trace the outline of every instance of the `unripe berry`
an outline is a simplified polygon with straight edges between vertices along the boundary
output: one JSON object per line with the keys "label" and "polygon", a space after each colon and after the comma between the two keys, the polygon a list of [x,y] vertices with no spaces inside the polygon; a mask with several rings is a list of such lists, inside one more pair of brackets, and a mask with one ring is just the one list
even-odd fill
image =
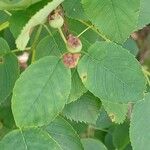
{"label": "unripe berry", "polygon": [[55,14],[49,16],[49,23],[52,28],[61,28],[62,27],[64,23],[64,19],[63,18],[59,13],[55,13]]}
{"label": "unripe berry", "polygon": [[79,53],[80,52],[82,48],[82,44],[79,38],[75,36],[74,36],[71,34],[70,34],[67,39],[67,48],[69,52],[74,53]]}

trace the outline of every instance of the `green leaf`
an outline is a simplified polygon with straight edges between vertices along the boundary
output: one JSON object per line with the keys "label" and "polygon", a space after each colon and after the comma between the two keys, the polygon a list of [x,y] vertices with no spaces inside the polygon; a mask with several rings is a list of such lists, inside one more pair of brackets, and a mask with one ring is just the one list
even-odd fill
{"label": "green leaf", "polygon": [[84,86],[78,74],[77,70],[73,70],[72,72],[72,76],[71,89],[68,101],[68,103],[70,103],[77,100],[79,98],[85,93],[87,92],[87,90]]}
{"label": "green leaf", "polygon": [[9,46],[6,41],[7,40],[5,40],[2,38],[0,38],[0,56],[4,56],[3,55],[10,52],[10,50]]}
{"label": "green leaf", "polygon": [[37,60],[45,56],[50,56],[48,55],[57,56],[61,56],[61,55],[66,48],[66,47],[59,34],[57,33],[51,36],[47,36],[42,39],[38,44],[36,48],[36,50],[35,59]]}
{"label": "green leaf", "polygon": [[125,147],[130,143],[129,134],[129,127],[128,123],[123,123],[125,124],[115,126],[115,128],[112,135],[113,137],[113,142],[116,148],[116,149],[123,150],[124,150]]}
{"label": "green leaf", "polygon": [[0,10],[0,25],[5,22],[8,21],[9,17],[9,15],[5,13],[5,12]]}
{"label": "green leaf", "polygon": [[131,52],[131,54],[135,55],[136,56],[137,55],[139,51],[138,47],[136,43],[132,38],[128,38],[124,44],[123,43],[123,47]]}
{"label": "green leaf", "polygon": [[103,101],[102,104],[104,107],[104,108],[107,112],[112,121],[112,122],[119,123],[119,124],[124,122],[125,121],[128,110],[128,106],[127,104],[123,104],[115,103],[107,102]]}
{"label": "green leaf", "polygon": [[125,148],[124,150],[133,150],[130,142]]}
{"label": "green leaf", "polygon": [[31,18],[28,22],[24,27],[22,31],[21,30],[21,34],[18,37],[16,41],[17,48],[21,50],[24,50],[25,49],[28,42],[30,38],[30,33],[31,29],[32,29],[36,26],[40,24],[41,24],[45,23],[49,14],[61,4],[64,0],[52,0],[54,1],[50,2],[40,10],[34,15]]}
{"label": "green leaf", "polygon": [[82,0],[83,5],[85,12],[94,25],[103,33],[109,40],[114,41],[118,43],[122,43],[129,37],[130,33],[134,31],[136,29],[139,12],[138,10],[139,9],[140,1],[141,0],[131,0],[133,1],[127,0],[124,1],[120,0],[100,0],[102,1],[96,0]]}
{"label": "green leaf", "polygon": [[104,142],[104,143],[108,149],[109,150],[115,150],[114,143],[113,145],[112,133],[110,133],[108,132],[105,137]]}
{"label": "green leaf", "polygon": [[0,38],[0,104],[5,101],[8,96],[9,96],[13,89],[15,82],[17,79],[19,75],[19,72],[18,61],[15,55],[11,53],[9,47],[7,43],[4,39]]}
{"label": "green leaf", "polygon": [[83,150],[83,148],[79,137],[76,132],[72,127],[66,120],[61,117],[57,117],[54,121],[45,127],[46,130],[50,135],[60,146],[62,150]]}
{"label": "green leaf", "polygon": [[20,77],[16,83],[15,86],[13,93],[12,104],[12,109],[16,124],[19,127],[40,126],[48,124],[51,121],[61,112],[67,101],[67,99],[69,95],[71,87],[71,74],[70,69],[66,68],[59,58],[58,58],[54,56],[47,56],[33,64],[27,69],[25,71]]}
{"label": "green leaf", "polygon": [[144,94],[145,86],[146,81],[140,65],[133,55],[128,52],[127,50],[116,44],[111,42],[96,42],[96,43],[92,45],[89,49],[89,53],[84,56],[79,62],[78,67],[78,71],[83,83],[84,83],[85,87],[92,92],[95,96],[99,97],[102,101],[106,101],[118,103],[123,103],[134,102],[142,99]]}
{"label": "green leaf", "polygon": [[27,7],[31,5],[40,1],[42,0],[0,0],[0,9],[3,10],[9,10],[22,9]]}
{"label": "green leaf", "polygon": [[63,111],[63,113],[68,119],[76,121],[85,122],[95,124],[99,114],[100,110],[101,104],[99,99],[89,92],[87,93],[86,93],[78,99],[78,100],[67,105],[65,107]]}
{"label": "green leaf", "polygon": [[96,124],[95,128],[101,130],[101,129],[110,128],[108,127],[112,126],[112,122],[106,111],[105,111],[103,107],[100,109],[100,113],[96,122]]}
{"label": "green leaf", "polygon": [[81,0],[65,0],[63,3],[63,7],[65,11],[66,16],[67,16],[74,19],[83,19],[83,20],[87,19],[84,13],[84,11],[81,4]]}
{"label": "green leaf", "polygon": [[4,135],[5,135],[14,128],[15,128],[15,123],[12,113],[10,105],[8,105],[8,99],[10,103],[10,98],[7,98],[7,99],[4,104],[0,106],[0,140],[2,139]]}
{"label": "green leaf", "polygon": [[140,0],[140,12],[138,22],[138,28],[140,28],[140,29],[149,24],[150,22],[150,15],[149,17],[150,11],[149,7],[150,5],[150,1],[148,0]]}
{"label": "green leaf", "polygon": [[3,30],[2,34],[3,33],[2,35],[3,37],[7,42],[11,50],[12,50],[16,49],[15,40],[12,34],[8,28],[4,30]]}
{"label": "green leaf", "polygon": [[[47,0],[43,1],[41,1],[41,2],[31,6],[29,8],[22,10],[17,11],[13,11],[9,21],[9,27],[12,33],[15,38],[16,39],[19,35],[21,33],[22,29],[27,23],[32,16],[36,13],[48,3]],[[32,33],[32,29],[33,31],[33,33],[37,31],[33,29],[32,28],[30,31],[30,35]]]}
{"label": "green leaf", "polygon": [[80,134],[80,138],[81,137],[85,136],[86,133],[89,126],[89,125],[83,122],[77,122],[72,120],[72,121],[68,119],[67,121],[68,121],[75,130],[76,131],[79,136]]}
{"label": "green leaf", "polygon": [[12,128],[15,124],[12,113],[11,108],[10,106],[0,106],[0,121],[3,125],[4,126],[7,128]]}
{"label": "green leaf", "polygon": [[26,12],[28,11],[18,11],[14,12],[10,18],[9,23],[10,21],[10,27],[9,25],[10,29],[10,30],[15,38],[17,38],[21,31],[24,25],[26,24],[30,17],[28,13]]}
{"label": "green leaf", "polygon": [[130,134],[131,144],[134,150],[140,150],[144,149],[146,150],[150,149],[150,141],[149,143],[150,135],[150,93],[148,93],[147,95],[146,93],[144,100],[143,100],[138,103],[136,103],[133,109],[131,119],[130,130]]}
{"label": "green leaf", "polygon": [[104,144],[100,141],[95,139],[90,138],[86,138],[81,140],[84,147],[84,150],[107,150],[107,149]]}
{"label": "green leaf", "polygon": [[45,132],[40,129],[30,128],[32,129],[16,130],[15,130],[9,133],[4,137],[0,143],[0,149],[5,150],[11,150],[13,149],[18,150],[45,150],[43,149],[52,150],[62,150],[56,142],[52,139],[49,134]]}

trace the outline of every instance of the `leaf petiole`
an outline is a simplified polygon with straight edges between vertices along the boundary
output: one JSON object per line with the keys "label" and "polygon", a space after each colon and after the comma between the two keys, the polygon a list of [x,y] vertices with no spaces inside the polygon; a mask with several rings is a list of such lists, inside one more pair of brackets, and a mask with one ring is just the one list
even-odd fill
{"label": "leaf petiole", "polygon": [[148,71],[143,67],[142,66],[142,70],[146,78],[148,84],[150,87],[150,81],[149,76],[150,78],[150,72]]}
{"label": "leaf petiole", "polygon": [[0,25],[0,31],[1,31],[9,27],[9,22],[7,21],[3,23]]}
{"label": "leaf petiole", "polygon": [[67,43],[67,41],[65,37],[61,28],[58,28],[58,30],[65,44]]}
{"label": "leaf petiole", "polygon": [[84,30],[77,36],[78,38],[82,35],[88,30],[94,26],[92,25],[88,27]]}
{"label": "leaf petiole", "polygon": [[35,50],[37,43],[38,40],[42,30],[42,25],[40,25],[35,36],[33,43],[31,47],[32,55],[31,62],[33,63],[35,59]]}
{"label": "leaf petiole", "polygon": [[81,23],[89,27],[91,26],[91,29],[96,32],[99,36],[108,42],[110,42],[110,41],[105,35],[101,33],[92,25],[92,26],[86,22],[85,22],[81,20],[79,20]]}
{"label": "leaf petiole", "polygon": [[7,15],[12,16],[12,15],[8,10],[4,10],[4,11]]}
{"label": "leaf petiole", "polygon": [[[22,52],[24,52],[18,49],[15,49],[11,51],[13,53]],[[32,47],[28,47],[23,51],[29,51],[31,48]]]}

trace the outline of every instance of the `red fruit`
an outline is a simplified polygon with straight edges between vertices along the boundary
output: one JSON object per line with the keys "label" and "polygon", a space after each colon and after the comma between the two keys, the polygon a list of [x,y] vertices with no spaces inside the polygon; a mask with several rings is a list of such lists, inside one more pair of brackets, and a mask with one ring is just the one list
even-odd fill
{"label": "red fruit", "polygon": [[68,54],[64,54],[63,57],[63,61],[66,67],[67,66],[69,68],[75,68],[77,66],[79,59],[81,55],[82,54],[78,54],[66,53]]}
{"label": "red fruit", "polygon": [[74,53],[79,53],[80,52],[82,48],[82,44],[79,38],[75,36],[74,37],[71,33],[68,37],[67,42],[67,48],[69,52]]}

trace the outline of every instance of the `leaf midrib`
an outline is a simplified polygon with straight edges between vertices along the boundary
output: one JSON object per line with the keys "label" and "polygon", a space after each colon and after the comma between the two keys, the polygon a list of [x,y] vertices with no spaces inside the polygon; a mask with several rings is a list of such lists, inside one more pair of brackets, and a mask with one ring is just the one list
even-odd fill
{"label": "leaf midrib", "polygon": [[[110,73],[114,75],[115,78],[116,76],[116,80],[117,79],[125,85],[130,88],[130,86],[119,78],[115,73],[110,70],[108,69],[110,68],[108,68],[103,65],[102,66],[100,62],[101,60],[95,58],[89,55],[85,55],[90,58],[92,58],[89,60],[96,62],[94,61],[99,62],[97,63],[101,66],[100,67],[104,68],[104,69],[109,71]],[[136,91],[138,92],[137,89]],[[135,89],[134,88],[134,90],[135,90]]]}
{"label": "leaf midrib", "polygon": [[47,85],[48,83],[49,85],[49,82],[56,69],[58,64],[59,64],[60,60],[58,60],[58,62],[56,64],[52,73],[49,77],[46,83],[47,84],[43,84],[45,85],[41,88],[41,90],[38,95],[35,99],[32,104],[29,108],[29,109],[25,115],[25,116],[21,118],[23,118],[22,123],[26,118],[28,114],[29,114],[32,109],[31,109],[37,101],[38,99],[39,101],[39,98],[42,92],[45,88]]}

